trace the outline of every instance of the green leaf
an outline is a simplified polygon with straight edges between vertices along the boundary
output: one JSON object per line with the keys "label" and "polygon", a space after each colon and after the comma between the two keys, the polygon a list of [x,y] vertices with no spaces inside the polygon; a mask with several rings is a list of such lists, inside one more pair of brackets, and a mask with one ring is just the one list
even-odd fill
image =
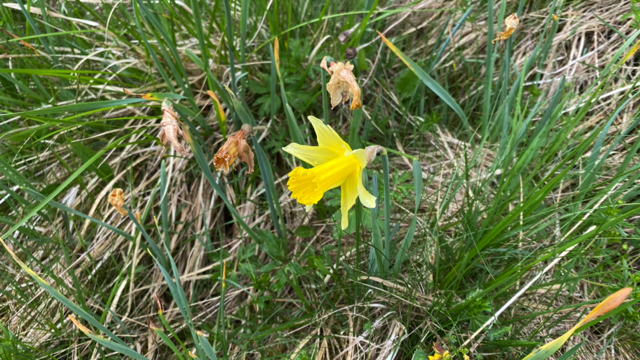
{"label": "green leaf", "polygon": [[20,260],[13,251],[12,251],[0,237],[0,243],[18,265],[34,279],[38,284],[41,287],[70,310],[85,320],[115,341],[124,346],[125,344],[123,341],[101,324],[95,317],[87,312],[62,294]]}
{"label": "green leaf", "polygon": [[410,69],[404,69],[397,78],[395,88],[396,93],[400,98],[405,99],[411,97],[414,93],[417,86],[419,82],[418,76]]}
{"label": "green leaf", "polygon": [[449,106],[461,119],[468,130],[471,129],[466,116],[460,107],[447,91],[443,88],[421,68],[403,53],[381,34],[379,33],[380,36],[385,43],[424,83],[429,88]]}
{"label": "green leaf", "polygon": [[316,235],[317,233],[313,228],[309,226],[304,225],[297,228],[296,228],[295,232],[294,232],[296,236],[303,238],[310,238]]}
{"label": "green leaf", "polygon": [[79,176],[94,162],[106,152],[118,146],[126,138],[130,136],[130,133],[116,140],[110,145],[101,150],[92,157],[66,179],[60,186],[37,205],[26,215],[6,232],[2,237],[7,237],[23,225],[40,210],[50,201],[61,192],[72,182]]}
{"label": "green leaf", "polygon": [[89,102],[49,107],[16,113],[12,113],[0,114],[0,117],[11,116],[22,116],[45,115],[70,112],[83,112],[102,109],[109,110],[117,107],[121,107],[138,103],[147,102],[150,100],[138,98],[132,98],[128,99]]}
{"label": "green leaf", "polygon": [[[89,169],[95,172],[102,180],[109,181],[113,178],[114,174],[113,171],[107,162],[102,162],[98,164],[91,162],[89,165]],[[91,158],[95,156],[95,152],[90,148],[83,144],[78,142],[75,142],[70,144],[74,151],[82,161],[84,163],[88,163]]]}
{"label": "green leaf", "polygon": [[114,342],[110,340],[98,335],[94,333],[84,326],[72,316],[69,314],[69,318],[74,324],[74,325],[90,338],[106,348],[113,350],[119,353],[130,357],[139,360],[149,360],[149,359],[130,348],[122,344]]}

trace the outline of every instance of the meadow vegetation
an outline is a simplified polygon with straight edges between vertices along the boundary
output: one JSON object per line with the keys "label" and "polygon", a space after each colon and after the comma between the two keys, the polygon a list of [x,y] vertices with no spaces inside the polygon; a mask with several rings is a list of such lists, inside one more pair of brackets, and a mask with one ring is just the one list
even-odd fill
{"label": "meadow vegetation", "polygon": [[[640,9],[635,1],[561,0],[504,1],[434,0],[156,0],[17,0],[0,4],[0,359],[317,359],[523,359],[640,359],[640,229],[640,174],[638,92]],[[377,157],[365,166],[358,162],[349,170],[362,175],[361,186],[378,199],[373,205],[364,194],[347,213],[343,205],[347,187],[330,190],[310,208],[291,198],[289,173],[313,168],[287,153],[291,143],[318,146],[324,126],[330,126],[353,150],[376,146]],[[331,79],[349,61],[355,81],[337,89]],[[234,166],[225,155],[235,150],[242,152]]]}

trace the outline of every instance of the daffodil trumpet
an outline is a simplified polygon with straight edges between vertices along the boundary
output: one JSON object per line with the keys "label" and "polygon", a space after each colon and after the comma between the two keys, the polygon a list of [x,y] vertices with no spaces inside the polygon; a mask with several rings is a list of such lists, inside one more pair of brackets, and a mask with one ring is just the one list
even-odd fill
{"label": "daffodil trumpet", "polygon": [[341,187],[341,226],[344,231],[348,225],[348,213],[358,198],[365,207],[372,208],[376,206],[376,199],[364,186],[362,182],[362,170],[375,159],[377,152],[387,153],[381,146],[371,146],[364,149],[352,150],[348,144],[330,127],[311,115],[308,119],[316,132],[318,146],[310,146],[293,143],[283,148],[284,151],[313,166],[310,170],[298,166],[289,173],[288,187],[291,192],[291,197],[307,207],[313,205],[323,198],[325,192],[337,187]]}

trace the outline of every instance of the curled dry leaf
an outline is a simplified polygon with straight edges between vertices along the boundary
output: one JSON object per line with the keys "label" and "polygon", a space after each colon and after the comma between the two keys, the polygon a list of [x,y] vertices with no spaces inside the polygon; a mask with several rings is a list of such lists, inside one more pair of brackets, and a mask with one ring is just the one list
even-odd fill
{"label": "curled dry leaf", "polygon": [[330,95],[332,108],[341,103],[344,104],[348,102],[346,101],[352,100],[350,109],[353,110],[361,107],[361,91],[359,86],[353,73],[354,66],[349,62],[345,64],[341,62],[331,62],[328,67],[326,57],[324,57],[320,65],[324,69],[331,75],[330,81],[327,83],[326,88]]}
{"label": "curled dry leaf", "polygon": [[186,133],[182,129],[178,116],[174,110],[170,100],[164,100],[162,104],[163,116],[160,124],[162,128],[158,136],[163,145],[165,146],[170,143],[174,150],[178,153],[186,157],[190,156],[181,143],[181,139],[188,140]]}
{"label": "curled dry leaf", "polygon": [[501,41],[506,40],[511,36],[518,26],[519,24],[519,20],[516,14],[515,13],[508,16],[505,20],[506,30],[503,32],[498,32],[496,38],[491,42],[494,43],[497,41]]}
{"label": "curled dry leaf", "polygon": [[239,159],[240,162],[244,162],[248,165],[248,169],[247,173],[251,174],[254,170],[254,155],[247,142],[247,137],[253,133],[253,129],[250,125],[246,124],[240,130],[228,138],[225,144],[217,152],[214,157],[214,165],[217,170],[222,170],[226,175],[229,171],[229,166],[233,165],[235,170],[235,160]]}
{"label": "curled dry leaf", "polygon": [[124,193],[122,189],[118,188],[114,188],[108,198],[109,203],[123,216],[126,216],[128,212],[125,210],[123,208],[125,202],[124,199]]}

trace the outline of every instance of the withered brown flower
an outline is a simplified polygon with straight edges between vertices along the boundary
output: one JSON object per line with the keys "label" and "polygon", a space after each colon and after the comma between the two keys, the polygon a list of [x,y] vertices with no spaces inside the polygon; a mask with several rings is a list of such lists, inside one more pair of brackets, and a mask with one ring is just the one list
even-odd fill
{"label": "withered brown flower", "polygon": [[227,141],[217,152],[214,157],[214,165],[217,170],[222,170],[226,175],[229,171],[229,166],[233,164],[234,170],[236,165],[234,162],[237,158],[241,162],[245,162],[248,166],[247,173],[251,174],[254,170],[254,155],[247,142],[247,137],[253,133],[253,129],[249,124],[244,124],[240,130],[234,134],[228,137]]}
{"label": "withered brown flower", "polygon": [[361,91],[359,86],[353,73],[354,66],[349,62],[345,64],[341,62],[331,62],[327,67],[327,57],[324,57],[320,65],[324,69],[332,76],[326,87],[330,95],[332,108],[341,103],[344,104],[348,101],[352,100],[350,108],[352,110],[362,107],[361,98]]}
{"label": "withered brown flower", "polygon": [[181,143],[181,139],[188,141],[187,134],[182,130],[182,126],[178,119],[180,119],[174,110],[171,102],[165,99],[162,104],[163,116],[160,124],[162,128],[158,136],[164,147],[169,142],[175,151],[182,155],[187,157],[190,156]]}
{"label": "withered brown flower", "polygon": [[516,13],[509,15],[505,20],[506,30],[503,32],[498,32],[496,38],[491,42],[494,43],[497,41],[501,41],[506,40],[511,36],[518,26],[519,24],[519,20]]}
{"label": "withered brown flower", "polygon": [[129,213],[123,208],[125,202],[124,199],[124,193],[122,189],[118,188],[114,188],[108,198],[109,203],[123,216],[125,216]]}

